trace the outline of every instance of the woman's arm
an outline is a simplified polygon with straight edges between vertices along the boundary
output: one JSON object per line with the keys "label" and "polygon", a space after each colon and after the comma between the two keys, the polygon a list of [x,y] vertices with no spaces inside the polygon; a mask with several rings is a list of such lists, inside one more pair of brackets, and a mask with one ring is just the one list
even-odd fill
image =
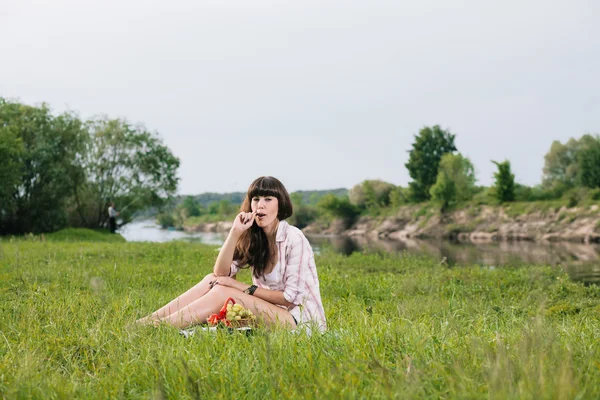
{"label": "woman's arm", "polygon": [[269,302],[278,305],[282,305],[288,308],[295,305],[289,302],[285,299],[283,291],[270,290],[270,289],[257,288],[254,293],[254,296]]}
{"label": "woman's arm", "polygon": [[216,276],[228,276],[230,272],[232,261],[233,263],[233,256],[236,245],[239,238],[240,234],[235,233],[232,228],[229,234],[218,255],[213,271]]}
{"label": "woman's arm", "polygon": [[[253,296],[277,305],[282,305],[289,308],[295,304],[289,302],[285,299],[283,291],[272,290],[263,288],[257,288],[254,292]],[[226,276],[219,276],[213,283],[229,287],[236,289],[240,291],[244,291],[250,287],[248,284],[238,281]]]}
{"label": "woman's arm", "polygon": [[232,227],[227,238],[220,251],[213,269],[214,274],[218,276],[228,276],[230,272],[234,251],[238,240],[242,233],[251,227],[254,222],[255,212],[247,213],[242,211],[235,219]]}

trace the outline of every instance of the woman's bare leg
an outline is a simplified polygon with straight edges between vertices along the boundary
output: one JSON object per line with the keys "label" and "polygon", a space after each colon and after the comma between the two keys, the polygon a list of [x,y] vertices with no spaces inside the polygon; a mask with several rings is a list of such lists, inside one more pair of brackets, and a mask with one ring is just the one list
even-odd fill
{"label": "woman's bare leg", "polygon": [[207,294],[210,290],[210,282],[216,279],[216,275],[211,273],[203,278],[200,282],[181,295],[158,310],[147,316],[136,321],[138,323],[149,323],[160,320],[174,313]]}
{"label": "woman's bare leg", "polygon": [[244,293],[236,289],[217,285],[205,295],[188,305],[161,320],[178,328],[184,328],[191,325],[205,322],[211,314],[218,313],[228,298],[232,297],[236,302],[249,309],[262,321],[266,322],[269,325],[282,325],[293,330],[296,326],[292,316],[287,310],[259,298]]}

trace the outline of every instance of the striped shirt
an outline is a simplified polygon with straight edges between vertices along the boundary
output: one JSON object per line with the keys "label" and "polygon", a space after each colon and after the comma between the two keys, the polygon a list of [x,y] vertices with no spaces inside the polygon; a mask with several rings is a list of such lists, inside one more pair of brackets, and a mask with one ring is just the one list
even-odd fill
{"label": "striped shirt", "polygon": [[[299,328],[305,328],[310,332],[314,327],[323,332],[326,328],[326,321],[320,293],[319,284],[314,256],[311,246],[302,231],[284,221],[280,221],[276,236],[276,240],[278,251],[278,262],[271,272],[258,279],[253,276],[253,283],[260,288],[283,291],[285,299],[293,305],[288,308],[289,312],[296,318]],[[235,260],[231,266],[230,276],[236,275],[240,267]]]}

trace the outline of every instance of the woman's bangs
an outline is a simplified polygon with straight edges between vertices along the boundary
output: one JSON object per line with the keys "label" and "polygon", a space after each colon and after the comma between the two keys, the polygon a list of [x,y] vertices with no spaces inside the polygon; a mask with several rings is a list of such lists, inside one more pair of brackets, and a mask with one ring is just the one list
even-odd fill
{"label": "woman's bangs", "polygon": [[267,179],[262,179],[254,184],[250,189],[248,193],[249,199],[251,199],[257,196],[269,196],[273,197],[280,198],[280,192],[276,189],[276,185],[274,184],[269,185],[270,181],[269,183]]}

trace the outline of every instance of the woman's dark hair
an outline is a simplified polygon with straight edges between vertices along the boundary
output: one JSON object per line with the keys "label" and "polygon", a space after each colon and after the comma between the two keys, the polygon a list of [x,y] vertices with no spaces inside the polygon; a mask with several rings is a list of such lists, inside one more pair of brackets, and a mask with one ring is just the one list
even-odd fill
{"label": "woman's dark hair", "polygon": [[[239,266],[243,268],[249,265],[253,267],[253,275],[257,278],[264,277],[265,271],[269,264],[277,261],[277,249],[275,237],[270,241],[263,229],[254,222],[250,229],[246,230],[240,237],[236,245],[233,258],[237,262]],[[283,220],[291,216],[293,212],[292,203],[289,194],[281,182],[273,177],[268,176],[258,178],[250,185],[245,198],[240,208],[241,212],[251,212],[251,202],[253,197],[260,196],[271,196],[277,198],[278,202],[278,220]],[[276,235],[275,231],[272,235]]]}

